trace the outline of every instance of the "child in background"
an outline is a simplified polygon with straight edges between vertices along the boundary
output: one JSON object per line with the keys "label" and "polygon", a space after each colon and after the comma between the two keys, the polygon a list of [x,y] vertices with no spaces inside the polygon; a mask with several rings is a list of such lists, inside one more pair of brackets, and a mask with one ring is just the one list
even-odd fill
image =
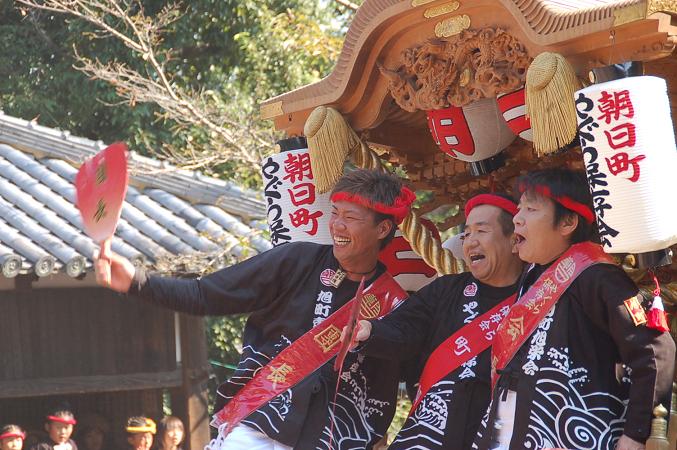
{"label": "child in background", "polygon": [[46,440],[34,446],[31,450],[78,450],[76,443],[70,438],[73,433],[74,426],[77,422],[71,410],[66,406],[60,406],[50,411],[46,417],[44,428],[48,435]]}
{"label": "child in background", "polygon": [[1,427],[0,430],[0,450],[22,450],[25,437],[25,433],[23,431],[20,427],[16,425],[9,424]]}
{"label": "child in background", "polygon": [[80,450],[108,450],[107,442],[108,434],[110,430],[109,421],[99,414],[91,413],[79,414],[78,432],[76,437]]}
{"label": "child in background", "polygon": [[158,429],[158,433],[156,441],[158,450],[181,450],[180,446],[184,437],[184,426],[181,420],[174,416],[166,416],[159,422]]}
{"label": "child in background", "polygon": [[153,437],[156,433],[156,425],[153,420],[142,416],[135,416],[128,419],[126,427],[126,431],[128,435],[127,439],[130,450],[150,450],[153,443]]}

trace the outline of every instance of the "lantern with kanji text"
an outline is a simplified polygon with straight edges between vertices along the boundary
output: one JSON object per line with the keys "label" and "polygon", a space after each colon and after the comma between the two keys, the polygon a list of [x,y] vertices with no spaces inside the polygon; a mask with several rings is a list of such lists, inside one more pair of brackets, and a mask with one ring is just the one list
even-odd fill
{"label": "lantern with kanji text", "polygon": [[606,252],[644,254],[663,250],[677,242],[677,209],[670,207],[674,202],[674,195],[669,182],[677,171],[677,151],[666,86],[664,79],[648,76],[640,76],[620,79],[590,86],[575,92],[575,103],[578,122],[578,131],[601,241]]}
{"label": "lantern with kanji text", "polygon": [[278,142],[281,152],[264,159],[262,163],[262,174],[267,212],[267,219],[270,230],[271,243],[275,246],[288,242],[301,241],[309,241],[321,244],[332,244],[332,240],[328,227],[330,212],[329,193],[321,194],[316,192],[314,179],[310,163],[310,158],[305,138],[295,137]]}

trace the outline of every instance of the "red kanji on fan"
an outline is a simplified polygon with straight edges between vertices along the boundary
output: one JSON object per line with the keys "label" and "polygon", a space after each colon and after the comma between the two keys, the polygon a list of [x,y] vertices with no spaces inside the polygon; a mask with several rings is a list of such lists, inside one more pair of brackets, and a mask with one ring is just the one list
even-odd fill
{"label": "red kanji on fan", "polygon": [[84,228],[88,235],[98,243],[112,236],[116,228],[127,189],[128,180],[127,163],[127,146],[122,143],[114,143],[83,163],[78,172],[75,179],[76,197],[76,205],[81,214]]}
{"label": "red kanji on fan", "polygon": [[602,95],[599,100],[600,104],[598,108],[602,113],[598,118],[598,120],[603,120],[608,124],[610,124],[612,120],[617,121],[620,117],[622,115],[628,118],[634,117],[634,109],[628,90],[613,92],[613,96],[606,91],[602,91]]}
{"label": "red kanji on fan", "polygon": [[624,123],[616,126],[609,131],[604,131],[608,142],[609,146],[615,150],[625,147],[634,147],[636,142],[635,125],[631,123]]}
{"label": "red kanji on fan", "polygon": [[289,214],[292,226],[296,227],[296,228],[310,224],[311,224],[311,230],[305,230],[306,233],[313,236],[317,233],[318,225],[318,218],[322,216],[322,211],[317,211],[311,214],[309,210],[305,208],[300,208],[293,213]]}
{"label": "red kanji on fan", "polygon": [[290,179],[292,183],[306,179],[313,179],[309,153],[304,153],[296,154],[289,152],[284,162],[285,170],[286,174],[283,178],[286,180]]}
{"label": "red kanji on fan", "polygon": [[609,158],[605,158],[609,171],[615,176],[628,170],[632,165],[633,172],[632,176],[628,180],[632,182],[639,180],[640,174],[640,169],[639,162],[645,159],[645,155],[639,155],[631,159],[629,157],[628,152],[620,152]]}
{"label": "red kanji on fan", "polygon": [[295,185],[290,189],[287,190],[289,194],[291,203],[297,207],[305,204],[312,205],[315,201],[315,186],[311,183],[300,183]]}

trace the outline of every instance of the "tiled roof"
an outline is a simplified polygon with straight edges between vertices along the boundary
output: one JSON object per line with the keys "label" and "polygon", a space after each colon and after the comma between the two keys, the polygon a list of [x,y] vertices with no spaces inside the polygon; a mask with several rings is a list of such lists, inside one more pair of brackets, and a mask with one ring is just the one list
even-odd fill
{"label": "tiled roof", "polygon": [[[195,172],[176,170],[156,160],[132,153],[129,158],[130,184],[112,246],[113,250],[129,258],[137,264],[143,264],[165,272],[173,272],[178,262],[189,266],[189,270],[200,271],[209,264],[221,266],[230,258],[240,259],[271,248],[270,243],[260,234],[265,227],[265,205],[257,192]],[[62,271],[75,278],[92,269],[91,257],[97,246],[83,231],[81,217],[74,205],[75,197],[74,180],[79,164],[105,147],[103,143],[72,136],[68,133],[45,127],[0,113],[0,264],[4,278],[32,272],[41,277]]]}

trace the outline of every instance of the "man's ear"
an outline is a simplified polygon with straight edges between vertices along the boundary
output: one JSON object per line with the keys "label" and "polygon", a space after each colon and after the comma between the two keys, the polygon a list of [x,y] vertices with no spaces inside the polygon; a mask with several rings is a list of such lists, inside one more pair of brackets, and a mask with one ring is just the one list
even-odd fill
{"label": "man's ear", "polygon": [[560,221],[558,225],[558,229],[562,236],[568,239],[572,236],[578,226],[579,222],[579,218],[578,214],[572,213],[564,216]]}
{"label": "man's ear", "polygon": [[394,223],[391,220],[387,219],[383,219],[377,226],[378,239],[383,239],[388,236],[388,235],[394,227]]}

